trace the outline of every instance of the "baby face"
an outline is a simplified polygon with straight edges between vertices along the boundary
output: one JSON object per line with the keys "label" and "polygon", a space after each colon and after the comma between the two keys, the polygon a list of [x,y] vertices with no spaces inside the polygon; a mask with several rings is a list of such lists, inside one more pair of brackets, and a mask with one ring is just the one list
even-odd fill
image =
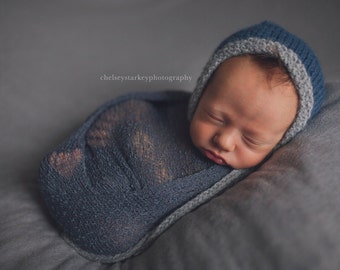
{"label": "baby face", "polygon": [[228,165],[236,169],[247,168],[254,166],[261,162],[271,151],[281,139],[294,120],[297,112],[298,102],[298,97],[292,83],[279,83],[275,74],[271,77],[248,56],[241,56],[228,59],[219,66],[204,91],[190,125],[190,135],[195,146],[208,158],[220,165]]}

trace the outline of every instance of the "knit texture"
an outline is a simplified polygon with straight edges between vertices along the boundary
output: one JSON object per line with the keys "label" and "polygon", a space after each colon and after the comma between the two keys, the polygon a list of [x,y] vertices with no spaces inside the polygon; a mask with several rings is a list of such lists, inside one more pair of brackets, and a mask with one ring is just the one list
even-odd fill
{"label": "knit texture", "polygon": [[210,58],[199,78],[195,89],[190,100],[188,116],[191,120],[196,109],[202,94],[210,78],[221,63],[231,57],[247,54],[266,54],[272,56],[280,57],[287,69],[291,77],[297,91],[299,98],[299,103],[298,112],[293,124],[279,143],[277,147],[281,146],[290,140],[305,127],[309,119],[316,115],[320,108],[324,99],[325,93],[324,81],[322,71],[318,60],[311,48],[302,40],[276,24],[266,21],[265,22],[246,28],[235,33],[228,37],[219,45]]}
{"label": "knit texture", "polygon": [[223,189],[241,179],[248,171],[233,172],[231,168],[216,165],[198,152],[191,142],[189,134],[189,124],[186,118],[189,93],[172,91],[167,92],[131,95],[122,97],[103,105],[71,136],[49,154],[41,163],[40,176],[41,192],[51,214],[56,221],[66,240],[81,254],[89,259],[104,262],[114,262],[125,259],[143,250],[150,242],[182,216],[214,196]]}

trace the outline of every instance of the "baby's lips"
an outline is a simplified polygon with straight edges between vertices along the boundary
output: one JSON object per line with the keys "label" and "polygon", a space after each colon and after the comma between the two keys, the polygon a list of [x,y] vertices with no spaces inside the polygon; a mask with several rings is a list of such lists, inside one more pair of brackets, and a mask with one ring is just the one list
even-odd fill
{"label": "baby's lips", "polygon": [[227,165],[227,164],[222,157],[221,157],[213,152],[209,150],[204,150],[204,152],[205,156],[216,163],[220,165]]}

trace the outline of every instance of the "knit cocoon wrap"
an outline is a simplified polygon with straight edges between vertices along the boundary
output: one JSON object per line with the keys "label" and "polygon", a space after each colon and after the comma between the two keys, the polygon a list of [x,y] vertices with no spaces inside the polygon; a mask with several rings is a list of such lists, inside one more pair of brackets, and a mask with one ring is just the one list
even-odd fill
{"label": "knit cocoon wrap", "polygon": [[49,154],[41,163],[40,178],[41,191],[51,214],[56,221],[66,240],[82,255],[89,259],[104,262],[114,262],[125,259],[140,252],[160,234],[182,216],[214,196],[218,192],[242,178],[249,171],[235,172],[230,168],[216,165],[199,153],[192,144],[189,135],[189,124],[186,118],[189,93],[172,91],[156,93],[129,95],[119,98],[101,106],[77,131]]}

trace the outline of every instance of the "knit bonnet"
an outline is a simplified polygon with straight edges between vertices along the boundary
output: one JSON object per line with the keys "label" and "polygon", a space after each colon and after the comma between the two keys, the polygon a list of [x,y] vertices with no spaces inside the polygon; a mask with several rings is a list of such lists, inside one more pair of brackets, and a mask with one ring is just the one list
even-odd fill
{"label": "knit bonnet", "polygon": [[246,28],[235,33],[223,40],[209,59],[197,81],[197,84],[191,96],[189,104],[188,113],[189,119],[191,120],[198,105],[201,96],[209,80],[212,76],[214,72],[222,62],[232,57],[247,54],[264,54],[270,56],[279,57],[288,71],[299,97],[298,109],[297,114],[293,123],[279,143],[277,147],[286,143],[305,127],[309,119],[316,115],[320,108],[325,95],[325,89],[323,76],[320,64],[316,56],[310,47],[302,40],[278,25],[267,20],[262,23]]}

